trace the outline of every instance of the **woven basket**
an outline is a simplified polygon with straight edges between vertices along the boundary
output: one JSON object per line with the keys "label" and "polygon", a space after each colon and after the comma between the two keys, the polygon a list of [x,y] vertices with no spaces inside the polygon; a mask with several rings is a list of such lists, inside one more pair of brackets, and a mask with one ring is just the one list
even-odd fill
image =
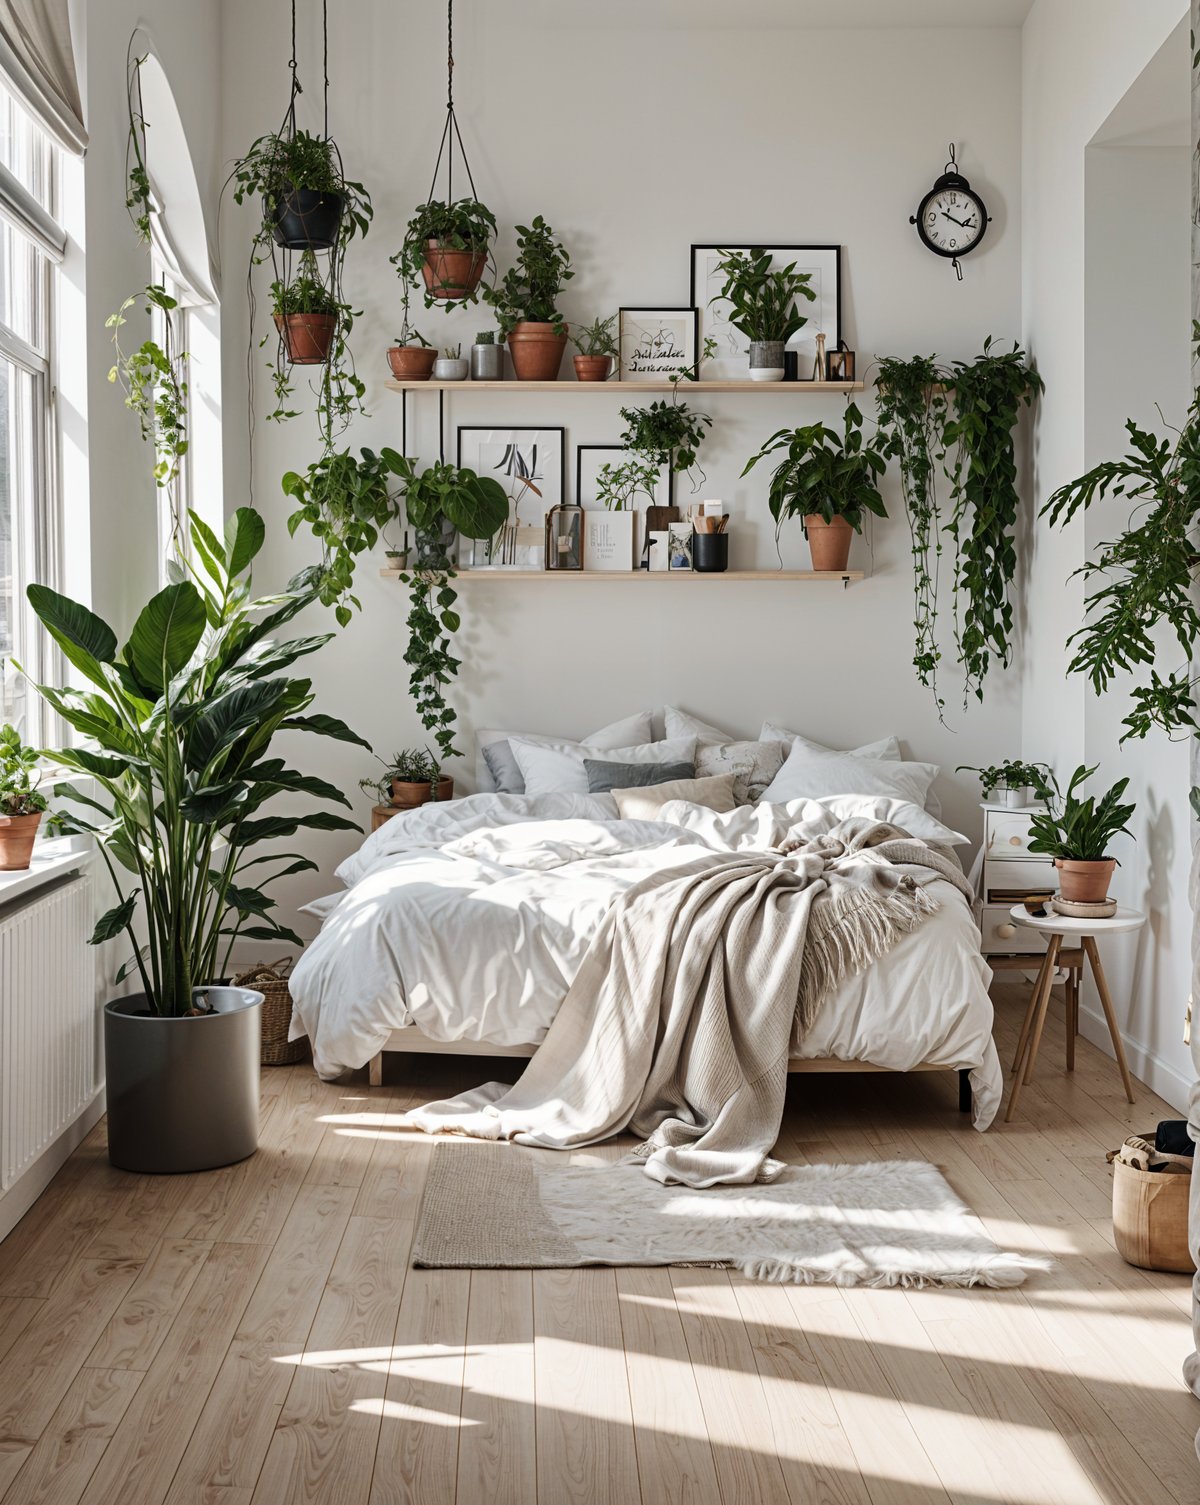
{"label": "woven basket", "polygon": [[261,1063],[265,1066],[289,1065],[306,1060],[309,1055],[308,1039],[304,1038],[289,1042],[288,1037],[292,1012],[292,1004],[288,979],[294,958],[286,957],[272,963],[261,963],[234,979],[234,985],[253,988],[263,993],[261,1017]]}
{"label": "woven basket", "polygon": [[1187,1273],[1195,1271],[1188,1244],[1188,1203],[1191,1176],[1181,1173],[1147,1172],[1118,1160],[1113,1163],[1113,1228],[1117,1251],[1128,1263],[1146,1269]]}

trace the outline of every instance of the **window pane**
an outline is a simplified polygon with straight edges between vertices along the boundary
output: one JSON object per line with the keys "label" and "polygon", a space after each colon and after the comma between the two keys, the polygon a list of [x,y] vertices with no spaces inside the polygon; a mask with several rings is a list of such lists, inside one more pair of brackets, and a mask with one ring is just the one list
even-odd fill
{"label": "window pane", "polygon": [[45,310],[47,281],[47,263],[43,256],[29,240],[11,226],[3,225],[0,229],[0,322],[38,351],[45,352],[47,333]]}
{"label": "window pane", "polygon": [[41,672],[37,655],[39,643],[30,636],[30,615],[24,596],[24,585],[33,578],[34,520],[40,508],[37,433],[37,402],[40,390],[38,379],[9,362],[0,360],[0,655],[5,663],[0,691],[0,715],[18,725],[29,740],[36,740],[40,729],[38,709],[24,680],[13,667],[10,659],[17,658],[35,675]]}
{"label": "window pane", "polygon": [[53,213],[52,154],[58,150],[40,127],[0,82],[0,160],[47,211]]}

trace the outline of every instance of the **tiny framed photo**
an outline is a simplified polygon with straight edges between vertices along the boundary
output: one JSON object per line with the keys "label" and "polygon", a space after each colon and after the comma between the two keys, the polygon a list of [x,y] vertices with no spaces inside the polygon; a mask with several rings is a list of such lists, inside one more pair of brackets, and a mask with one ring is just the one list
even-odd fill
{"label": "tiny framed photo", "polygon": [[500,427],[460,425],[458,429],[458,465],[498,481],[509,497],[509,518],[493,539],[475,541],[460,553],[460,564],[467,569],[540,568],[544,560],[544,521],[549,510],[565,501],[565,429],[561,427]]}
{"label": "tiny framed photo", "polygon": [[620,380],[632,382],[660,382],[674,378],[695,378],[697,365],[699,316],[696,306],[660,306],[656,307],[620,307],[619,315]]}
{"label": "tiny framed photo", "polygon": [[691,571],[693,567],[692,541],[693,533],[693,525],[690,520],[670,523],[668,533],[668,571]]}

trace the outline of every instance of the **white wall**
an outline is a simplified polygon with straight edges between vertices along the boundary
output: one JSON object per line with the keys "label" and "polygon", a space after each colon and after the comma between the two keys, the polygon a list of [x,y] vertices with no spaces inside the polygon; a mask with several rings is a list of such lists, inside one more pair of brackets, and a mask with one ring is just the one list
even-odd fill
{"label": "white wall", "polygon": [[[577,273],[562,302],[569,319],[614,310],[621,303],[686,302],[690,242],[751,238],[842,242],[846,333],[865,363],[873,353],[972,356],[986,335],[1015,339],[1020,325],[1020,43],[1017,29],[835,30],[655,27],[651,6],[636,31],[591,25],[578,10],[561,30],[518,0],[494,0],[456,12],[456,97],[479,191],[505,225],[500,264],[513,252],[513,224],[541,211],[572,250]],[[961,681],[946,673],[949,732],[910,670],[912,569],[895,484],[888,486],[897,515],[856,546],[852,562],[872,569],[872,579],[852,587],[682,582],[475,584],[465,594],[464,671],[455,696],[465,728],[495,725],[580,733],[638,707],[673,701],[741,733],[755,734],[764,714],[845,747],[895,730],[913,755],[944,767],[939,787],[950,821],[977,837],[976,785],[952,769],[1020,751],[1018,672],[992,676],[985,705],[961,712]],[[400,398],[383,390],[384,349],[399,322],[398,284],[388,263],[413,205],[426,195],[444,109],[444,12],[365,0],[353,7],[353,27],[331,27],[332,125],[350,173],[372,186],[376,225],[348,259],[349,294],[365,313],[354,334],[372,414],[349,435],[354,443],[400,443]],[[364,557],[357,577],[364,610],[311,665],[321,707],[348,719],[384,752],[424,740],[407,697],[403,654],[406,594]],[[763,476],[738,480],[745,459],[772,430],[787,423],[840,419],[840,399],[786,394],[688,395],[714,416],[703,495],[727,497],[735,514],[734,563],[773,563]],[[286,6],[276,0],[224,10],[224,153],[230,158],[280,118],[286,99]],[[942,166],[952,131],[962,165],[996,217],[984,247],[965,264],[964,282],[920,247],[907,219]],[[621,430],[616,395],[543,396],[453,393],[446,432],[459,422],[565,424],[571,477],[574,442],[616,441]],[[279,582],[314,556],[310,538],[287,539],[279,476],[317,453],[309,415],[256,433],[254,493],[268,520],[267,570]],[[249,209],[226,215],[222,249],[230,326],[252,223]],[[316,33],[301,33],[302,125],[318,121]],[[431,313],[420,322],[438,344],[469,339],[487,315]],[[350,790],[367,762],[330,744],[304,753]],[[436,456],[436,400],[427,396],[409,449]],[[313,841],[325,878],[294,885],[298,900],[321,887],[346,841]],[[226,342],[226,374],[233,394],[244,360],[244,331]],[[803,564],[806,548],[797,527],[785,540],[786,563]]]}

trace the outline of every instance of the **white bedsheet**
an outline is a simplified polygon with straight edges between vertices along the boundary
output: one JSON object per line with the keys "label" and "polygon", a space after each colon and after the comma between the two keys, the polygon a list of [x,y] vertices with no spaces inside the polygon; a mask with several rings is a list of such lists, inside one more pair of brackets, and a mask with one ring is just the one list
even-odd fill
{"label": "white bedsheet", "polygon": [[[391,1031],[414,1023],[432,1039],[481,1041],[508,1046],[540,1043],[578,967],[598,920],[617,895],[651,871],[685,862],[698,844],[725,850],[772,846],[800,823],[809,831],[825,829],[838,817],[814,801],[742,808],[724,816],[679,801],[664,808],[660,822],[620,821],[612,797],[556,794],[537,796],[482,794],[392,818],[337,870],[348,892],[312,905],[325,922],[292,976],[293,1036],[310,1036],[316,1068],[326,1078],[363,1065],[384,1045]],[[991,1032],[990,976],[967,903],[950,883],[931,885],[943,908],[867,971],[846,981],[794,1048],[808,1058],[830,1056],[904,1071],[923,1061],[971,1071],[976,1128],[987,1128],[1000,1102],[1002,1078]]]}

